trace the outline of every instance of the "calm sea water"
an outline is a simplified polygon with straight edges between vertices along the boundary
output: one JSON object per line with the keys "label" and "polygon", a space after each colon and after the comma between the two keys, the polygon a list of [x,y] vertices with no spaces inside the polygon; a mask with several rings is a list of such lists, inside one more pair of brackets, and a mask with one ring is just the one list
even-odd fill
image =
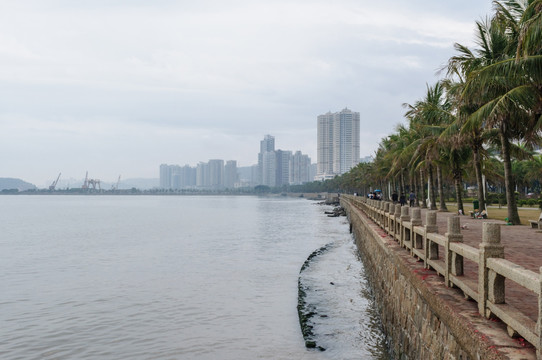
{"label": "calm sea water", "polygon": [[[345,218],[329,218],[322,214],[325,208],[307,200],[289,198],[157,196],[0,196],[0,359],[325,359],[386,358],[369,293],[363,281],[363,267],[356,256]],[[315,325],[316,338],[329,349],[324,352],[306,349],[299,325],[297,311],[297,289],[300,266],[314,250],[328,243],[332,249],[318,258],[303,279],[314,288],[327,291],[315,291],[310,301],[327,313],[323,321]],[[329,289],[330,276],[337,285]]]}

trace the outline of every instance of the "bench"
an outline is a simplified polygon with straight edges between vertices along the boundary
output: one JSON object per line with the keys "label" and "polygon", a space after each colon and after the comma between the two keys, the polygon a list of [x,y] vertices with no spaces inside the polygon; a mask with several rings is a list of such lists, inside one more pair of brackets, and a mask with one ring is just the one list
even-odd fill
{"label": "bench", "polygon": [[532,228],[538,229],[542,229],[542,212],[537,220],[529,220],[530,223]]}

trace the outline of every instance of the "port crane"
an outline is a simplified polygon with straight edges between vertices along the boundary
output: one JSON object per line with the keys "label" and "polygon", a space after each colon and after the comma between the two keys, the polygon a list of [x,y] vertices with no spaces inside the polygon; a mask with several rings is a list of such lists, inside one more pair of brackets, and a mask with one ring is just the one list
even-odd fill
{"label": "port crane", "polygon": [[88,176],[88,172],[87,170],[85,178],[84,183],[82,186],[82,189],[88,189],[89,187]]}
{"label": "port crane", "polygon": [[58,176],[54,182],[53,180],[53,183],[49,186],[49,190],[52,191],[54,191],[61,175],[61,173],[59,173]]}
{"label": "port crane", "polygon": [[93,187],[91,188],[95,191],[97,186],[99,191],[100,189],[101,191],[101,183],[99,179],[89,179],[88,176],[88,172],[87,170],[84,182],[83,186],[82,184],[82,189],[89,190],[91,185]]}
{"label": "port crane", "polygon": [[121,175],[119,175],[118,179],[116,183],[117,184],[112,185],[112,190],[116,191],[117,190],[118,190],[119,185],[121,177]]}

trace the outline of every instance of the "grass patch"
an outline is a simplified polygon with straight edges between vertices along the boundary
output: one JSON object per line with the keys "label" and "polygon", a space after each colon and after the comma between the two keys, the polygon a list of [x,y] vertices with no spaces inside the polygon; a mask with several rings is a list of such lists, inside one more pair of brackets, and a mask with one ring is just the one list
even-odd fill
{"label": "grass patch", "polygon": [[[537,220],[540,214],[540,209],[536,207],[534,207],[527,209],[518,209],[520,220],[522,225],[530,225],[529,220]],[[501,208],[495,207],[489,207],[487,211],[488,213],[488,218],[492,219],[503,220],[508,216],[507,208],[503,205]],[[472,203],[464,203],[464,208],[465,214],[469,215],[469,211],[473,211],[473,207]],[[455,205],[447,204],[447,207],[450,212],[457,212],[457,206]]]}

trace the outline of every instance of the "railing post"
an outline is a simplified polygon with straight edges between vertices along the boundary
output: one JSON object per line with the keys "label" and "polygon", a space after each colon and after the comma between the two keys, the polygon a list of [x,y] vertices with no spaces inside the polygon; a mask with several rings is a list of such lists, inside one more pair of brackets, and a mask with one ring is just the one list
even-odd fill
{"label": "railing post", "polygon": [[429,269],[428,261],[429,259],[433,260],[438,258],[438,244],[434,243],[428,239],[427,234],[430,233],[438,233],[438,227],[436,223],[437,211],[428,211],[426,214],[426,223],[424,231],[424,246],[425,258],[424,260],[425,268]]}
{"label": "railing post", "polygon": [[494,303],[504,303],[504,277],[492,271],[487,268],[487,258],[504,258],[504,247],[501,243],[500,232],[500,224],[484,222],[483,225],[482,242],[479,246],[479,262],[478,267],[479,271],[478,288],[478,293],[479,297],[478,302],[479,313],[483,316],[490,317],[491,315],[487,308],[487,302],[488,300]]}
{"label": "railing post", "polygon": [[389,213],[390,209],[389,204],[388,202],[384,202],[384,209],[383,218],[383,222],[382,226],[385,232],[386,231],[387,233],[389,226]]}
{"label": "railing post", "polygon": [[537,359],[542,359],[542,267],[540,267],[539,284],[540,284],[538,296],[538,317],[536,327],[536,333],[538,336],[538,344],[536,344],[536,347]]}
{"label": "railing post", "polygon": [[[401,228],[400,218],[401,214],[401,206],[400,204],[396,204],[395,207],[395,224],[394,235],[394,240],[395,240],[400,242]],[[397,238],[395,235],[396,235],[400,236],[398,240]]]}
{"label": "railing post", "polygon": [[411,254],[413,254],[413,249],[422,249],[423,247],[423,236],[419,235],[420,234],[415,233],[414,228],[417,226],[421,226],[422,224],[421,216],[421,212],[420,208],[416,207],[412,208],[411,230],[411,234],[410,238],[412,242],[412,245]]}
{"label": "railing post", "polygon": [[405,206],[401,206],[400,227],[400,231],[401,229],[400,236],[400,244],[402,248],[404,245],[405,240],[408,241],[410,240],[410,232],[408,235],[408,240],[406,233],[407,233],[407,229],[404,225],[405,222],[410,222],[409,207]]}
{"label": "railing post", "polygon": [[381,228],[383,226],[382,217],[383,209],[383,205],[382,201],[378,201],[377,212],[378,219],[377,222]]}
{"label": "railing post", "polygon": [[391,202],[389,206],[390,210],[388,216],[388,234],[392,236],[393,237],[395,226],[394,220],[395,218],[395,214],[394,216],[395,211],[395,207]]}
{"label": "railing post", "polygon": [[460,220],[459,216],[452,216],[448,218],[448,226],[447,230],[448,230],[445,234],[445,242],[446,264],[446,269],[445,280],[446,286],[452,287],[454,285],[450,280],[450,275],[458,276],[463,275],[463,256],[460,255],[454,252],[450,251],[450,243],[455,242],[463,242],[463,236],[460,230]]}

